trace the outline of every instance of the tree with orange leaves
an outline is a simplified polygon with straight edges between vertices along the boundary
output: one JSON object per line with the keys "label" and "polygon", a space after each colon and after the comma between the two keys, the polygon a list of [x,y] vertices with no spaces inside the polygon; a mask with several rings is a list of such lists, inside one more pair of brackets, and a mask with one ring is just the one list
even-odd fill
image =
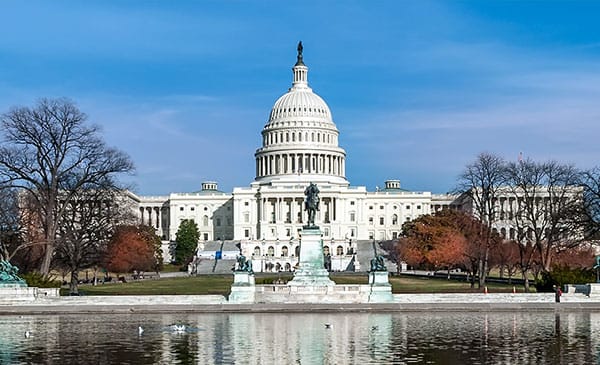
{"label": "tree with orange leaves", "polygon": [[115,233],[109,243],[105,260],[106,268],[111,271],[118,272],[149,271],[158,269],[162,263],[162,257],[160,249],[160,239],[155,233],[152,227],[141,225],[137,226],[129,225],[118,227]]}
{"label": "tree with orange leaves", "polygon": [[461,266],[464,260],[466,245],[466,240],[459,230],[458,230],[446,220],[438,216],[427,215],[418,218],[414,221],[406,223],[403,228],[405,235],[400,241],[400,255],[409,265],[421,267],[428,269],[438,270],[444,268],[448,270]]}

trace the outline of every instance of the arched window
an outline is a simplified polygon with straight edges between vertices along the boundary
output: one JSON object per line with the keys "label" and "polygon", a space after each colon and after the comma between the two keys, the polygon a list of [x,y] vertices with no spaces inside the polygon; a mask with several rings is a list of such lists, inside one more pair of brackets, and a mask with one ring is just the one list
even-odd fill
{"label": "arched window", "polygon": [[261,256],[261,250],[259,246],[255,246],[253,255],[256,256]]}
{"label": "arched window", "polygon": [[291,271],[291,267],[290,263],[286,263],[285,266],[285,271],[289,271],[287,272]]}
{"label": "arched window", "polygon": [[323,254],[326,256],[330,253],[329,246],[324,246],[323,249]]}
{"label": "arched window", "polygon": [[500,233],[503,239],[506,239],[506,228],[501,228],[501,229]]}
{"label": "arched window", "polygon": [[343,254],[344,251],[342,246],[337,246],[337,247],[336,251],[338,256],[340,255],[344,255]]}
{"label": "arched window", "polygon": [[395,213],[392,217],[392,225],[397,225],[398,223],[398,217]]}
{"label": "arched window", "polygon": [[209,225],[209,219],[207,215],[204,215],[203,218],[203,226],[205,226],[205,227]]}
{"label": "arched window", "polygon": [[287,257],[288,255],[288,248],[287,246],[283,246],[281,250],[282,250],[282,255],[283,257]]}
{"label": "arched window", "polygon": [[268,252],[267,255],[270,256],[274,256],[274,248],[273,246],[269,246],[268,248]]}

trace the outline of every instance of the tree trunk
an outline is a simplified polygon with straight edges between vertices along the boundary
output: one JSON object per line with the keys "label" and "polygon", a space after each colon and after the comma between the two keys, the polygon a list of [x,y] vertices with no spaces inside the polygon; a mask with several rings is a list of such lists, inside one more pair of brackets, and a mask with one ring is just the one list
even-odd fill
{"label": "tree trunk", "polygon": [[528,270],[524,271],[523,270],[524,286],[524,291],[527,293],[529,293],[530,289],[530,285],[528,275]]}
{"label": "tree trunk", "polygon": [[56,234],[56,221],[53,216],[56,205],[54,199],[49,198],[48,206],[45,215],[46,230],[44,231],[45,244],[44,246],[45,250],[43,258],[40,269],[40,273],[46,277],[50,271],[50,267],[54,251],[54,246]]}
{"label": "tree trunk", "polygon": [[79,271],[75,270],[71,272],[71,279],[69,287],[70,293],[70,295],[78,295],[78,272]]}
{"label": "tree trunk", "polygon": [[483,259],[480,262],[479,273],[480,271],[479,278],[479,284],[480,288],[485,286],[488,269],[488,267],[489,247],[486,246]]}
{"label": "tree trunk", "polygon": [[47,243],[43,246],[45,250],[42,262],[40,268],[40,273],[45,276],[49,276],[48,275],[50,271],[50,266],[53,254],[53,248],[54,246],[53,241],[50,237],[46,239]]}

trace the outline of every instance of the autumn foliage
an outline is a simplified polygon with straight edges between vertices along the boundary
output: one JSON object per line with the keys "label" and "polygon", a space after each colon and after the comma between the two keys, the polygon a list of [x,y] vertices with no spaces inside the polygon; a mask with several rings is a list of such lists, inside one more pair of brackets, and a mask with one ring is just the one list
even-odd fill
{"label": "autumn foliage", "polygon": [[[445,210],[432,215],[425,215],[404,224],[403,229],[404,236],[400,241],[399,248],[401,258],[411,266],[433,270],[462,268],[472,272],[477,270],[475,263],[480,256],[485,242],[486,227],[472,217],[464,213],[450,210]],[[499,237],[492,238],[499,241]]]}
{"label": "autumn foliage", "polygon": [[148,271],[157,269],[161,262],[157,252],[160,248],[160,240],[156,235],[152,227],[127,225],[125,226],[120,226],[109,243],[105,261],[108,271],[119,272]]}

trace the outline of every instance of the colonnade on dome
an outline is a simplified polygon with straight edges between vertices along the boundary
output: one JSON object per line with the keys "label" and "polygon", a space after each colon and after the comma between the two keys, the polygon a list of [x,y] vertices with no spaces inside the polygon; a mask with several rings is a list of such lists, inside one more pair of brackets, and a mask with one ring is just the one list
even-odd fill
{"label": "colonnade on dome", "polygon": [[256,177],[258,178],[273,175],[312,174],[331,175],[345,177],[345,157],[337,154],[321,153],[301,152],[299,153],[270,153],[261,155],[256,157]]}

